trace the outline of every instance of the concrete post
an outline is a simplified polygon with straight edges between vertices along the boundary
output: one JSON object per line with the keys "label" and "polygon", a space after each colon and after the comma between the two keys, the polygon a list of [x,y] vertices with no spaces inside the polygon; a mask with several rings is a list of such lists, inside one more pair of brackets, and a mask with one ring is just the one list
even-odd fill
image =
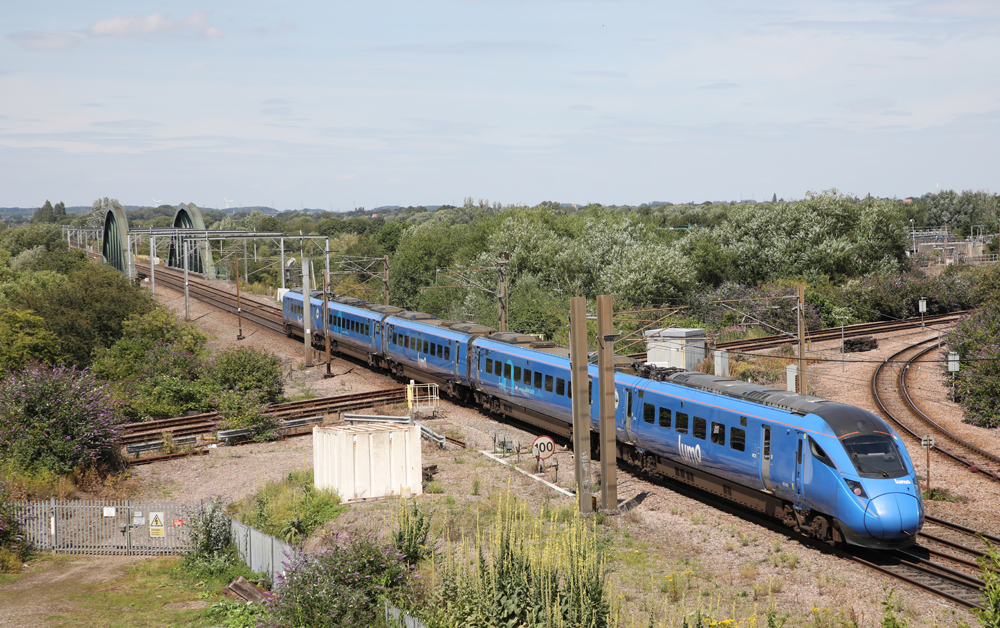
{"label": "concrete post", "polygon": [[281,267],[281,287],[283,290],[286,288],[285,283],[285,259],[284,238],[280,238],[280,245]]}
{"label": "concrete post", "polygon": [[185,320],[190,320],[189,301],[189,266],[188,257],[189,243],[187,239],[183,239],[184,270],[184,287],[185,309]]}
{"label": "concrete post", "polygon": [[723,377],[729,377],[729,360],[728,351],[724,350],[714,350],[714,372],[716,376]]}
{"label": "concrete post", "polygon": [[601,295],[597,297],[598,369],[600,454],[601,458],[601,505],[603,511],[611,511],[617,507],[617,469],[616,458],[617,454],[615,426],[614,350],[612,296]]}
{"label": "concrete post", "polygon": [[571,297],[570,302],[570,335],[571,385],[573,428],[574,460],[579,512],[584,515],[592,513],[592,505],[590,473],[591,431],[590,405],[588,395],[588,367],[586,301],[586,297]]}
{"label": "concrete post", "polygon": [[155,245],[155,236],[151,235],[150,238],[150,273],[151,293],[155,295],[155,256],[156,252]]}
{"label": "concrete post", "polygon": [[304,335],[305,367],[312,367],[311,356],[312,347],[311,318],[310,309],[311,303],[309,278],[311,261],[307,261],[303,259],[302,264],[303,283],[302,284],[303,306],[303,314],[304,318],[303,323]]}

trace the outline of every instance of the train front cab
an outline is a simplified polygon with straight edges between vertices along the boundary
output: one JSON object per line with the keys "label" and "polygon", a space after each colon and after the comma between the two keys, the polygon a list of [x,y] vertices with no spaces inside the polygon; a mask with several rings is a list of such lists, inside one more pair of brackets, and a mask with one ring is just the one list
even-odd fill
{"label": "train front cab", "polygon": [[817,504],[836,514],[836,522],[848,543],[880,549],[898,548],[912,545],[924,521],[924,511],[913,464],[898,436],[882,419],[867,411],[851,406],[834,404],[816,413],[834,431],[836,441],[826,448],[805,438],[802,446],[811,450],[805,479],[806,501]]}

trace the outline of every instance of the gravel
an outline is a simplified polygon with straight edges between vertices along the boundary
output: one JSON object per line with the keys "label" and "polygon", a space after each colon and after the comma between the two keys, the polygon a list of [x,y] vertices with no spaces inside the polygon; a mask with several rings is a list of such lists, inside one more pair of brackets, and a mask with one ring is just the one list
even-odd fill
{"label": "gravel", "polygon": [[[772,598],[780,612],[791,614],[790,625],[832,626],[843,620],[865,627],[880,623],[884,586],[896,587],[903,610],[914,626],[951,625],[971,617],[941,599],[802,544],[778,533],[674,492],[669,487],[620,471],[617,485],[620,502],[644,496],[639,506],[625,515],[606,517],[604,524],[614,532],[620,568],[612,574],[612,583],[621,591],[619,601],[637,625],[645,625],[650,611],[677,626],[685,609],[712,609],[713,616],[743,619],[762,612]],[[493,420],[476,410],[442,401],[438,417],[427,424],[469,443],[465,451],[450,444],[444,451],[425,443],[424,464],[438,464],[437,481],[444,493],[423,495],[422,502],[432,507],[443,537],[456,539],[462,524],[473,527],[483,504],[510,490],[536,509],[572,508],[575,501],[481,455],[478,449],[490,449],[497,433],[529,446],[535,434]],[[277,443],[215,449],[207,456],[164,462],[134,469],[141,498],[167,497],[180,501],[191,501],[217,494],[234,501],[254,492],[261,484],[312,465],[311,438],[299,437]],[[241,343],[277,353],[287,369],[287,393],[321,396],[398,386],[398,382],[345,359],[334,359],[333,378],[324,379],[325,366],[302,369],[303,345],[246,322]],[[874,410],[868,386],[877,361],[930,333],[907,332],[881,338],[878,351],[849,355],[847,364],[830,362],[812,365],[810,385],[822,396]],[[944,459],[933,459],[932,480],[968,501],[957,503],[927,502],[927,512],[998,534],[996,486]],[[996,434],[961,424],[958,407],[942,399],[941,373],[924,367],[916,379],[924,409],[984,447],[996,452],[1000,440]],[[342,529],[383,531],[396,506],[390,502],[376,500],[358,503],[308,542],[307,549],[318,549]],[[208,345],[216,349],[236,345],[235,317],[192,300],[192,315],[200,328],[214,337]],[[559,485],[572,486],[573,454],[561,446],[554,459],[559,461]],[[161,302],[183,315],[183,296],[158,286]],[[838,341],[813,345],[811,357],[840,357]],[[666,583],[668,575],[685,584],[675,601]],[[924,458],[918,444],[906,444],[921,473]],[[547,469],[544,477],[554,481],[554,469]],[[597,478],[598,465],[594,462],[591,473]]]}

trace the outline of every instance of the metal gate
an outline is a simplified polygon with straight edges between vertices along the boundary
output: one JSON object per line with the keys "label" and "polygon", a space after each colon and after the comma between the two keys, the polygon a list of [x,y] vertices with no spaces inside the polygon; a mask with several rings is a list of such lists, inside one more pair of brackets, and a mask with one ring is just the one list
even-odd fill
{"label": "metal gate", "polygon": [[26,540],[38,549],[62,553],[118,555],[147,555],[183,553],[191,549],[186,521],[187,513],[193,511],[193,506],[181,503],[130,501],[62,500],[52,499],[47,501],[19,502],[15,504],[15,515],[23,522]]}

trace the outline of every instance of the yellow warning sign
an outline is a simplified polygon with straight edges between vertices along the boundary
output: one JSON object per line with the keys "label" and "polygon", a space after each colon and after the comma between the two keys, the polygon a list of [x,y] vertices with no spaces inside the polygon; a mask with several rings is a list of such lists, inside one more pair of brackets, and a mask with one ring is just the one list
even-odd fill
{"label": "yellow warning sign", "polygon": [[165,518],[163,512],[151,512],[150,514],[149,537],[154,538],[165,537],[165,529],[164,522]]}

